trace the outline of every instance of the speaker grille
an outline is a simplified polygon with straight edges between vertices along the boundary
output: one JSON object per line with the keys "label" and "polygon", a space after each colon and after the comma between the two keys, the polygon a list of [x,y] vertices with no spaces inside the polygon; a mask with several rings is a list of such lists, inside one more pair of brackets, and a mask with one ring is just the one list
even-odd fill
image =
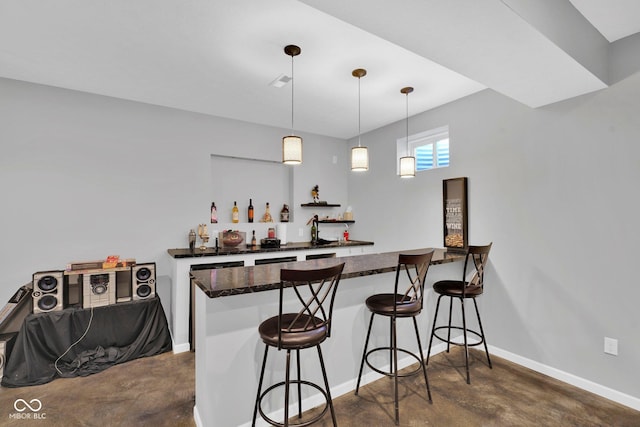
{"label": "speaker grille", "polygon": [[34,290],[32,294],[33,300],[33,312],[37,313],[62,310],[64,305],[63,296],[63,271],[48,271],[46,272],[38,272],[33,274],[33,280]]}

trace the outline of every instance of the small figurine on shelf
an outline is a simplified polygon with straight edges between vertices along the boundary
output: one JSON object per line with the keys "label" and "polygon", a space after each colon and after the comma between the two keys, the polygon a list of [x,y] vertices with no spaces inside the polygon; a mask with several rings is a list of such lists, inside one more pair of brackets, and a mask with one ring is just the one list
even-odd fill
{"label": "small figurine on shelf", "polygon": [[313,203],[318,203],[319,201],[319,187],[320,186],[316,185],[312,188],[311,194],[313,198]]}

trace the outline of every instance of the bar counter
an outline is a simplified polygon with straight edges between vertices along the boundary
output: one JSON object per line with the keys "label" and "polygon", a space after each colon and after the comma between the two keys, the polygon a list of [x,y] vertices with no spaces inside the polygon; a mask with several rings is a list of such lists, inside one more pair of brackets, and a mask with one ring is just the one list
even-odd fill
{"label": "bar counter", "polygon": [[[345,266],[336,295],[332,324],[331,338],[322,344],[331,391],[334,398],[354,391],[370,314],[365,305],[366,298],[376,293],[389,292],[393,287],[399,253],[424,253],[432,248],[422,248],[398,252],[349,254],[337,257],[240,267],[216,268],[190,271],[194,300],[195,386],[195,400],[194,415],[199,426],[250,426],[264,348],[258,332],[258,327],[262,321],[278,313],[278,291],[281,269],[310,269],[327,267],[344,262]],[[434,281],[458,276],[460,267],[456,261],[463,259],[460,254],[447,252],[443,249],[436,249],[427,276],[427,294],[423,313],[416,319],[422,337],[427,338],[435,301],[431,286]],[[270,373],[270,382],[282,378],[286,352],[270,352],[266,371]],[[371,332],[371,343],[384,346],[389,340],[389,322],[374,322]],[[322,382],[317,359],[310,357],[301,359],[301,369],[311,381]],[[265,403],[265,410],[276,419],[283,417],[281,396],[274,396]],[[398,331],[397,340],[404,345],[415,347],[414,328],[402,326]],[[308,407],[322,405],[323,397],[312,390],[304,390],[303,397]],[[376,380],[381,376],[373,371],[367,371],[363,376],[361,385]],[[398,367],[403,368],[415,362],[410,356],[398,360]],[[294,303],[295,297],[287,292],[284,301],[285,305]]]}
{"label": "bar counter", "polygon": [[[208,297],[213,298],[272,290],[279,287],[281,269],[299,269],[304,270],[330,267],[344,262],[345,265],[341,279],[391,272],[396,270],[399,253],[410,254],[425,253],[433,248],[424,248],[404,251],[320,259],[246,267],[237,267],[191,271],[190,276],[193,281]],[[462,258],[461,254],[448,252],[444,249],[435,249],[431,264],[441,264],[456,261]]]}

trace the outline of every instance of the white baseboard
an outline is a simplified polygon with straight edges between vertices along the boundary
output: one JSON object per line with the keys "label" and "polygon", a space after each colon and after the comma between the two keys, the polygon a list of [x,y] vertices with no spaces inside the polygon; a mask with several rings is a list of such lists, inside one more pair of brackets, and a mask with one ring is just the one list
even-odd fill
{"label": "white baseboard", "polygon": [[489,349],[490,353],[514,363],[559,380],[566,383],[608,399],[636,410],[640,410],[640,399],[615,390],[560,370],[506,351],[489,345]]}
{"label": "white baseboard", "polygon": [[172,343],[172,345],[173,353],[176,354],[184,352],[190,351],[190,343],[184,343],[180,344]]}
{"label": "white baseboard", "polygon": [[196,405],[194,405],[193,414],[195,423],[197,427],[204,427],[202,423],[202,421],[199,415],[199,413],[198,409]]}

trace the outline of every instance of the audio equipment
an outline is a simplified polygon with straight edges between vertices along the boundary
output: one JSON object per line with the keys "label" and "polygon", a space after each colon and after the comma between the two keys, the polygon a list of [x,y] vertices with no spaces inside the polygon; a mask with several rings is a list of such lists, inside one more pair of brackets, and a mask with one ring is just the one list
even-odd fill
{"label": "audio equipment", "polygon": [[118,303],[132,301],[132,272],[130,267],[125,269],[119,269],[119,271],[116,271],[116,302]]}
{"label": "audio equipment", "polygon": [[82,308],[83,286],[83,278],[82,274],[74,273],[76,272],[65,271],[64,278],[64,308]]}
{"label": "audio equipment", "polygon": [[38,313],[63,310],[63,271],[46,271],[44,272],[37,272],[33,274],[33,312]]}
{"label": "audio equipment", "polygon": [[110,271],[104,270],[95,272],[83,274],[83,308],[100,307],[116,303],[116,275],[115,271]]}
{"label": "audio equipment", "polygon": [[15,340],[17,333],[9,333],[5,334],[1,334],[0,337],[0,381],[4,373],[4,368],[12,350]]}
{"label": "audio equipment", "polygon": [[156,293],[156,267],[155,263],[146,263],[142,264],[138,264],[132,267],[132,296],[133,300],[140,300],[154,297]]}

